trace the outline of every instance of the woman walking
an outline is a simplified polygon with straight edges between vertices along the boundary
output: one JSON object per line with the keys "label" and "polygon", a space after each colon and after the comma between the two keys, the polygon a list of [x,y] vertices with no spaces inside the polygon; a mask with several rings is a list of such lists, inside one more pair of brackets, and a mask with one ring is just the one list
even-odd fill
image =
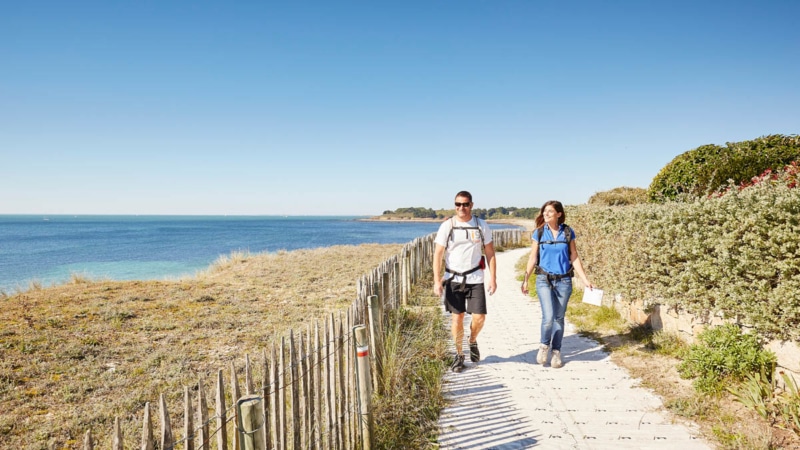
{"label": "woman walking", "polygon": [[577,251],[574,231],[565,224],[565,215],[562,202],[552,200],[546,202],[541,208],[535,220],[536,228],[532,233],[532,247],[521,289],[524,294],[528,294],[528,279],[532,273],[536,273],[536,290],[542,310],[541,343],[537,358],[538,364],[545,364],[552,350],[551,368],[562,368],[561,347],[564,331],[564,322],[567,305],[573,289],[572,278],[576,273],[586,287],[593,288],[585,273]]}

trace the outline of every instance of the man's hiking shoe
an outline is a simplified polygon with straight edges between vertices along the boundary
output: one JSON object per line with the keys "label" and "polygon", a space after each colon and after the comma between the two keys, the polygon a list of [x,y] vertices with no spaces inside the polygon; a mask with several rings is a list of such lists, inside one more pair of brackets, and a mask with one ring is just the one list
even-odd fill
{"label": "man's hiking shoe", "polygon": [[464,360],[465,358],[463,354],[459,354],[457,355],[456,355],[454,360],[451,366],[452,371],[455,372],[461,372],[465,367]]}
{"label": "man's hiking shoe", "polygon": [[551,363],[551,367],[554,368],[560,368],[564,365],[561,359],[561,355],[559,350],[553,350],[552,354]]}
{"label": "man's hiking shoe", "polygon": [[537,363],[542,365],[546,363],[547,361],[549,350],[549,346],[542,344],[540,347],[537,357]]}
{"label": "man's hiking shoe", "polygon": [[469,343],[470,353],[470,358],[473,363],[476,363],[480,361],[480,353],[479,351],[477,342],[472,342],[474,343]]}

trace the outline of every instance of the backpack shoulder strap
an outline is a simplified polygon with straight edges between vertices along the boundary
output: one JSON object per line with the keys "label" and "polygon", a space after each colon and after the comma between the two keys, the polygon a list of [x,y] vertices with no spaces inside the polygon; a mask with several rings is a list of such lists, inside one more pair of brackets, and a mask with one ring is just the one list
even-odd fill
{"label": "backpack shoulder strap", "polygon": [[451,224],[451,228],[447,237],[445,249],[449,248],[449,244],[453,239],[454,228],[455,226],[454,220],[451,216],[450,220]]}
{"label": "backpack shoulder strap", "polygon": [[[484,238],[481,226],[481,219],[476,216],[472,216],[474,217],[476,226],[459,227],[455,227],[455,222],[454,218],[451,218],[451,228],[447,240],[447,244],[446,248],[449,247],[449,243],[453,240],[454,230],[457,229],[464,230],[468,233],[469,232],[465,230],[477,229],[481,240],[481,245],[485,252],[485,247]],[[469,221],[467,224],[469,225]]]}
{"label": "backpack shoulder strap", "polygon": [[[476,216],[475,218],[477,227],[481,242],[482,249],[482,253],[485,254],[485,247],[484,236],[482,232],[482,229],[480,219]],[[484,224],[485,226],[485,221]]]}
{"label": "backpack shoulder strap", "polygon": [[570,227],[566,224],[564,224],[564,229],[563,231],[564,233],[565,240],[568,244],[572,239],[572,231]]}

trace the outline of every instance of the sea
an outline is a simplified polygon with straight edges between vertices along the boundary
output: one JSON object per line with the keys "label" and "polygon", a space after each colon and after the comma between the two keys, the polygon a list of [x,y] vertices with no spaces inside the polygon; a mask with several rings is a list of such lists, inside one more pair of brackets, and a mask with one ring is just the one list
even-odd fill
{"label": "sea", "polygon": [[[145,216],[123,215],[0,215],[0,292],[11,293],[28,288],[32,282],[45,286],[67,282],[73,274],[92,279],[131,280],[153,280],[174,279],[195,274],[205,269],[219,258],[237,252],[259,253],[343,245],[356,245],[366,243],[406,243],[436,231],[439,224],[432,222],[401,222],[367,221],[362,216]],[[514,228],[514,225],[492,225],[493,229]]]}

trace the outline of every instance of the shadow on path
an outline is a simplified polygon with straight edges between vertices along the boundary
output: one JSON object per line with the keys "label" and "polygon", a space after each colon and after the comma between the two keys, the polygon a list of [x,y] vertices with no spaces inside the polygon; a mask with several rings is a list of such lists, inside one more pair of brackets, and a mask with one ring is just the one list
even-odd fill
{"label": "shadow on path", "polygon": [[[515,275],[514,263],[528,250],[520,249],[499,253],[497,259],[498,291],[487,299],[488,311],[486,324],[478,339],[483,360],[478,363],[466,362],[466,369],[459,373],[447,372],[443,389],[447,404],[439,417],[439,449],[502,450],[535,448],[552,449],[620,449],[705,450],[712,447],[696,436],[696,427],[690,423],[677,423],[663,410],[661,400],[628,375],[626,371],[612,363],[609,355],[597,341],[575,334],[568,325],[562,344],[563,368],[557,369],[536,363],[540,339],[541,312],[538,303],[521,293]],[[469,318],[467,314],[464,329],[469,330]],[[449,330],[451,320],[448,314],[445,323]],[[466,334],[463,346],[468,349]]]}

